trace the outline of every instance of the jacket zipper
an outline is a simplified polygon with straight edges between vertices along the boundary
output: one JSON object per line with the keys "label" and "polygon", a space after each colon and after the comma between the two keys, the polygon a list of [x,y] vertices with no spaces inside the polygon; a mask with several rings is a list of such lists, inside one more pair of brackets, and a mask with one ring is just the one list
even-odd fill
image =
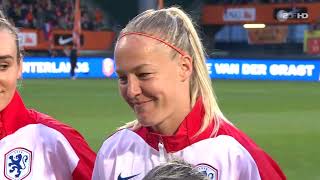
{"label": "jacket zipper", "polygon": [[166,151],[164,146],[163,141],[161,137],[159,137],[158,150],[159,148],[159,158],[160,164],[166,163],[167,162],[166,155]]}

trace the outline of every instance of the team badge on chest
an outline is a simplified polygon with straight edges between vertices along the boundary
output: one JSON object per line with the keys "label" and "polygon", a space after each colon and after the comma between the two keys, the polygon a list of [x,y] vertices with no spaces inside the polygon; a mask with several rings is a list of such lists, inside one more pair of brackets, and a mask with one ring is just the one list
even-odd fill
{"label": "team badge on chest", "polygon": [[32,152],[27,149],[23,148],[15,148],[5,154],[4,169],[5,177],[9,179],[10,180],[21,180],[28,176],[29,175],[31,171],[32,159]]}
{"label": "team badge on chest", "polygon": [[213,167],[207,164],[198,164],[197,166],[196,164],[196,169],[207,176],[210,180],[218,180],[218,173],[217,169],[216,169]]}

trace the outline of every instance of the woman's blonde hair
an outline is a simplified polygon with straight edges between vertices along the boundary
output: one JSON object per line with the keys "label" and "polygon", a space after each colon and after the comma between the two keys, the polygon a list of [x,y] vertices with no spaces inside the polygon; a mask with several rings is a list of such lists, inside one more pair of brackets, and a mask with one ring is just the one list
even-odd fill
{"label": "woman's blonde hair", "polygon": [[[148,10],[140,14],[130,21],[120,34],[132,32],[139,32],[154,36],[162,39],[176,47],[188,53],[193,60],[193,71],[190,84],[190,92],[191,106],[193,107],[196,102],[199,95],[202,99],[205,111],[203,122],[198,134],[206,129],[213,120],[215,125],[212,134],[216,134],[219,128],[221,120],[226,120],[223,115],[217,103],[205,61],[206,60],[205,55],[204,48],[191,19],[184,11],[176,7],[167,8],[158,10]],[[128,128],[137,129],[142,125],[136,120],[126,124],[126,125],[120,128]],[[177,51],[173,51],[173,56],[177,55]]]}
{"label": "woman's blonde hair", "polygon": [[9,31],[9,33],[11,33],[14,37],[17,51],[17,55],[18,63],[20,63],[22,58],[22,49],[19,44],[18,31],[15,27],[15,26],[10,23],[10,22],[6,17],[0,9],[0,30],[4,30],[4,29]]}

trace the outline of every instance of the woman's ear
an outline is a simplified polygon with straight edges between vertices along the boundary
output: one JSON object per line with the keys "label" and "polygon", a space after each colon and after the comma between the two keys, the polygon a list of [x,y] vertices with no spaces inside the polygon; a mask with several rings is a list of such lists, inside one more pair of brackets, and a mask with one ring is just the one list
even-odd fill
{"label": "woman's ear", "polygon": [[180,79],[181,81],[185,81],[189,79],[191,75],[193,70],[192,59],[189,55],[183,55],[185,56],[180,56],[179,60],[179,64],[180,72],[179,71]]}
{"label": "woman's ear", "polygon": [[18,69],[17,79],[22,79],[23,64],[23,58],[18,59],[20,60],[19,64],[17,65],[19,66]]}

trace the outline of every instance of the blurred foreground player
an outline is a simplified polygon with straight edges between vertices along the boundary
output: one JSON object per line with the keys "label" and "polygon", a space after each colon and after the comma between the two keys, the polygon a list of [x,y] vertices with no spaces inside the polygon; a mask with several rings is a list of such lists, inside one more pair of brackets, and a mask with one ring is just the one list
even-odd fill
{"label": "blurred foreground player", "polygon": [[181,160],[175,160],[168,162],[155,167],[150,171],[148,173],[143,179],[144,180],[210,180],[210,179],[206,174],[199,171],[193,167],[189,164]]}
{"label": "blurred foreground player", "polygon": [[177,8],[169,8],[158,10],[147,10],[133,19],[128,24],[121,32],[115,47],[115,57],[116,69],[119,79],[118,85],[121,95],[135,113],[137,120],[128,124],[106,140],[99,151],[94,169],[93,180],[100,180],[107,179],[111,180],[128,178],[141,179],[153,168],[172,159],[181,159],[195,166],[200,171],[206,174],[211,180],[281,180],[286,178],[276,162],[260,148],[246,135],[225,118],[219,108],[215,98],[205,60],[203,47],[191,20],[183,11]]}
{"label": "blurred foreground player", "polygon": [[95,158],[95,154],[90,148],[81,135],[74,129],[61,123],[49,116],[26,108],[19,94],[16,89],[17,85],[17,80],[21,78],[23,61],[21,51],[18,44],[18,35],[16,29],[4,17],[0,11],[0,37],[1,41],[0,48],[0,173],[0,179],[21,180],[80,180],[90,180]]}

